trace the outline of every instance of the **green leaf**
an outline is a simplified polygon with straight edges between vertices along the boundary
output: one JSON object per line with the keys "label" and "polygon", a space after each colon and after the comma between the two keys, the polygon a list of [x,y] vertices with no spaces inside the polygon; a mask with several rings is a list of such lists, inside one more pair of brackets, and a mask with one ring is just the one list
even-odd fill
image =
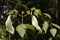
{"label": "green leaf", "polygon": [[40,9],[36,9],[34,15],[37,15],[35,16],[41,15],[41,10]]}
{"label": "green leaf", "polygon": [[52,40],[52,37],[50,37],[49,40]]}
{"label": "green leaf", "polygon": [[17,0],[17,4],[20,4],[22,1],[23,0]]}
{"label": "green leaf", "polygon": [[34,15],[38,17],[39,14],[40,17],[41,13],[41,10],[40,9],[36,9],[34,6],[33,8],[30,9],[33,10],[34,10]]}
{"label": "green leaf", "polygon": [[30,29],[34,31],[35,29],[36,28],[32,25],[28,24],[26,24],[27,29]]}
{"label": "green leaf", "polygon": [[56,24],[52,23],[50,24],[59,29],[60,29],[60,26]]}
{"label": "green leaf", "polygon": [[51,19],[51,16],[49,14],[45,13],[43,13],[43,14]]}
{"label": "green leaf", "polygon": [[10,14],[14,14],[14,10],[13,12],[12,10],[7,13],[7,14],[12,15]]}
{"label": "green leaf", "polygon": [[53,37],[55,37],[56,33],[57,33],[57,29],[53,28],[49,30],[51,31],[50,32]]}
{"label": "green leaf", "polygon": [[27,29],[26,24],[20,24],[20,26],[26,29]]}
{"label": "green leaf", "polygon": [[2,40],[1,38],[0,40]]}
{"label": "green leaf", "polygon": [[49,26],[49,25],[48,21],[44,21],[42,28],[45,32],[46,33]]}
{"label": "green leaf", "polygon": [[15,10],[11,10],[6,14],[12,15],[13,14],[17,14],[18,12],[18,11],[14,9]]}
{"label": "green leaf", "polygon": [[36,10],[36,8],[34,7],[32,8],[30,9],[32,10]]}
{"label": "green leaf", "polygon": [[26,32],[26,28],[25,30],[26,26],[23,24],[19,25],[16,27],[16,30],[21,37],[23,38]]}

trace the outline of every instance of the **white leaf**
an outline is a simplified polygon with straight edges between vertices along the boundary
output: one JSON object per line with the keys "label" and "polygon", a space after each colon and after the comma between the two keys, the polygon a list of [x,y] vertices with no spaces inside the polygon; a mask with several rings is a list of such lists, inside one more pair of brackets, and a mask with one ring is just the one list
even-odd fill
{"label": "white leaf", "polygon": [[12,34],[14,34],[14,27],[12,26],[11,15],[9,15],[7,19],[5,24],[6,26],[6,30]]}
{"label": "white leaf", "polygon": [[33,15],[32,16],[32,24],[39,32],[39,29],[42,33],[42,30],[38,24],[37,18]]}
{"label": "white leaf", "polygon": [[46,33],[49,26],[48,21],[44,21],[42,29],[46,32],[44,33]]}
{"label": "white leaf", "polygon": [[57,33],[57,29],[53,28],[49,30],[51,31],[50,32],[53,37],[55,37],[56,33]]}
{"label": "white leaf", "polygon": [[60,29],[60,26],[56,24],[52,23],[51,23],[53,26],[59,29]]}

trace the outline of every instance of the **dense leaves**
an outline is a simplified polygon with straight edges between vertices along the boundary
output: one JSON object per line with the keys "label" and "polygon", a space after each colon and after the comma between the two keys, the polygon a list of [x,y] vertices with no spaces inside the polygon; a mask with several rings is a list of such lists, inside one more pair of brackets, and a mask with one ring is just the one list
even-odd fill
{"label": "dense leaves", "polygon": [[0,38],[1,40],[5,40],[6,39],[5,36],[5,28],[2,27],[6,27],[1,25],[0,26]]}
{"label": "dense leaves", "polygon": [[[58,4],[56,2],[59,0],[0,0],[0,6],[1,4],[0,8],[1,12],[0,10],[0,22],[1,20],[0,24],[4,26],[2,27],[1,25],[0,30],[0,40],[10,40],[8,39],[15,40],[31,40],[29,39],[36,40],[59,40],[54,38],[56,38],[56,34],[58,34],[59,33],[60,35],[59,31],[60,33],[60,26],[54,23],[58,21],[56,20],[59,20],[58,16],[58,8],[57,7],[59,6],[54,6]],[[13,22],[10,17],[9,20],[11,21],[8,21],[6,20],[8,15],[13,15],[13,20],[14,18]],[[25,18],[27,22],[28,20],[28,19],[32,19],[30,23],[30,21],[28,22],[29,23],[25,22]],[[41,36],[40,34],[38,35],[37,36],[38,31],[41,32]],[[30,15],[31,17],[32,18],[28,18],[27,15]],[[13,35],[7,35],[10,33],[15,34]],[[22,10],[25,14],[23,14],[21,15]],[[5,30],[9,32],[6,33],[4,32]],[[28,33],[26,32],[28,29]],[[6,29],[4,29],[5,27],[6,26]],[[4,38],[8,37],[7,38],[7,39]],[[57,16],[56,18],[54,17]],[[26,23],[27,23],[27,24],[23,24]],[[57,10],[55,10],[56,8]],[[22,24],[21,22],[22,20]],[[5,24],[6,21],[6,25]]]}
{"label": "dense leaves", "polygon": [[34,26],[33,26],[30,24],[21,24],[17,26],[16,29],[19,35],[23,38],[25,34],[27,29],[33,30],[34,31],[35,30]]}

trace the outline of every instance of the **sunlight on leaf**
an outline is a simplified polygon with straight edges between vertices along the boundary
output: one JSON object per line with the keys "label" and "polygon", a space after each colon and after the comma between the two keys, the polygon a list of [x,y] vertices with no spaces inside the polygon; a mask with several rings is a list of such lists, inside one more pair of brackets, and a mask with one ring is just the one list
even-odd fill
{"label": "sunlight on leaf", "polygon": [[56,33],[57,33],[57,29],[53,28],[49,30],[51,31],[50,32],[53,37],[55,37]]}
{"label": "sunlight on leaf", "polygon": [[44,21],[42,28],[45,32],[46,33],[49,26],[49,25],[48,21]]}
{"label": "sunlight on leaf", "polygon": [[56,24],[52,23],[50,24],[59,29],[60,29],[60,26]]}

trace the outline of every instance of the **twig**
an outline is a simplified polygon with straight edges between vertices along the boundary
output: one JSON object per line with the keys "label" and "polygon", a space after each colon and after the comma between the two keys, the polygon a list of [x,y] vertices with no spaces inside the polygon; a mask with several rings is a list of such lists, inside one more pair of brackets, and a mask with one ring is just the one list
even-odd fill
{"label": "twig", "polygon": [[9,39],[10,40],[11,40],[10,36],[11,37],[9,32]]}

